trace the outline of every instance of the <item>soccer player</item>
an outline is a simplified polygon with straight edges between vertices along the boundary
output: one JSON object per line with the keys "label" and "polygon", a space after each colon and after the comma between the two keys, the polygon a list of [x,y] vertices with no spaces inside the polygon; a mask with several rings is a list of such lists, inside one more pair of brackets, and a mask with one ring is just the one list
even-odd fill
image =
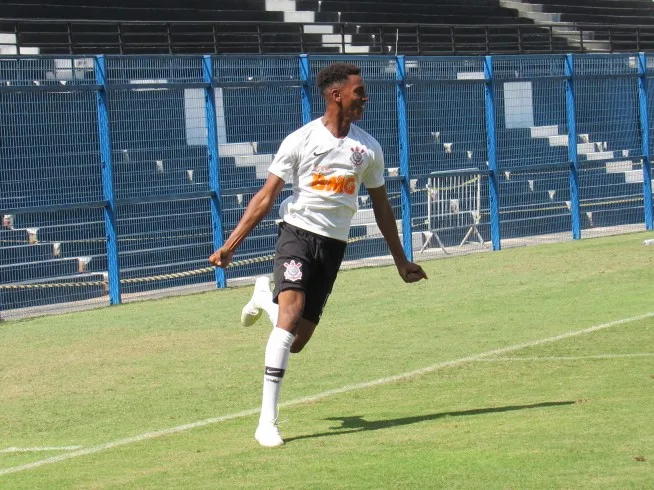
{"label": "soccer player", "polygon": [[251,325],[260,317],[262,309],[267,312],[274,326],[266,345],[262,408],[255,438],[264,447],[276,447],[284,444],[276,423],[279,394],[290,354],[300,352],[310,339],[319,321],[343,258],[352,218],[358,207],[358,193],[361,182],[367,187],[377,224],[389,247],[399,274],[408,284],[428,277],[421,267],[407,260],[400,242],[394,214],[388,199],[383,176],[384,162],[382,150],[377,140],[352,123],[361,119],[368,98],[359,68],[353,64],[334,63],[321,70],[317,78],[317,84],[326,102],[324,116],[305,125],[285,138],[269,169],[269,177],[248,205],[242,218],[222,247],[209,257],[210,264],[227,268],[236,249],[249,233],[270,211],[285,183],[293,182],[293,193],[280,207],[281,222],[276,247],[273,275],[275,288],[271,294],[268,277],[257,278],[253,297],[243,310],[241,321],[245,325]]}

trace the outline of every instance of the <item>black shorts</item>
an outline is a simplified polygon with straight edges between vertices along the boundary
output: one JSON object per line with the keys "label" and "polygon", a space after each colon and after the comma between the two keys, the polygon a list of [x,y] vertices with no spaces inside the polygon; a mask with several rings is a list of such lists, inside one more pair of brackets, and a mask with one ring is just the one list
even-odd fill
{"label": "black shorts", "polygon": [[305,296],[305,304],[302,317],[310,322],[318,324],[328,298],[331,292],[346,249],[346,242],[316,234],[286,223],[281,222],[277,240],[274,267],[274,284],[273,300],[276,304],[279,293],[285,290],[292,289],[303,291]]}

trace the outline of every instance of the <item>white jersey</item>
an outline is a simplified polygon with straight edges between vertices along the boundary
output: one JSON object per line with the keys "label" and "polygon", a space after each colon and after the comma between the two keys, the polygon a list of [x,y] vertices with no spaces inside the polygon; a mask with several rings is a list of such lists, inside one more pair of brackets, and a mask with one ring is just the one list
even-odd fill
{"label": "white jersey", "polygon": [[282,143],[269,169],[271,173],[293,184],[293,194],[281,204],[280,215],[285,222],[314,233],[344,241],[348,238],[352,218],[358,207],[358,196],[360,184],[364,184],[369,188],[381,187],[384,183],[384,161],[381,147],[377,140],[359,127],[352,125],[347,136],[340,139],[333,136],[320,119],[316,119],[289,135]]}

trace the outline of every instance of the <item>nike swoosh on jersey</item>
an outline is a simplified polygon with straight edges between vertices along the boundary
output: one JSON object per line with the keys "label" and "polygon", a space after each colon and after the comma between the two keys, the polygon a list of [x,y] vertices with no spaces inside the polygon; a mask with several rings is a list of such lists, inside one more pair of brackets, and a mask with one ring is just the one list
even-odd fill
{"label": "nike swoosh on jersey", "polygon": [[313,155],[316,156],[320,156],[327,153],[331,151],[331,149],[328,149],[328,150],[318,153],[314,151]]}

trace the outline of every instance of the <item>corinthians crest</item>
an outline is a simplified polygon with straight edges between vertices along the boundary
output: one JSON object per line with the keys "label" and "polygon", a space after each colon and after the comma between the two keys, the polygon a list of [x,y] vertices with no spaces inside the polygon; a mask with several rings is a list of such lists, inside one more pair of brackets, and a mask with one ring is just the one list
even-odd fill
{"label": "corinthians crest", "polygon": [[358,146],[356,147],[351,148],[352,154],[350,158],[351,163],[355,166],[357,167],[361,165],[362,164],[364,159],[364,155],[366,152],[365,148],[359,148]]}
{"label": "corinthians crest", "polygon": [[302,273],[301,269],[302,265],[300,262],[296,262],[295,260],[291,260],[290,263],[285,261],[284,266],[286,269],[284,273],[284,278],[289,281],[293,282],[298,281],[302,278]]}

